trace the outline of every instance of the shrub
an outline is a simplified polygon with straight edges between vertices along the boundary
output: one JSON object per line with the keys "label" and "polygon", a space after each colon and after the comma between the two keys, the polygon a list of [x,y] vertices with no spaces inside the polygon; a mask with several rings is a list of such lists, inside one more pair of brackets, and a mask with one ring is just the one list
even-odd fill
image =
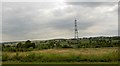
{"label": "shrub", "polygon": [[33,49],[33,47],[31,47],[27,49],[29,50],[27,51],[32,51]]}
{"label": "shrub", "polygon": [[29,62],[35,61],[35,53],[29,53],[25,58],[26,61]]}
{"label": "shrub", "polygon": [[71,46],[67,45],[63,45],[62,48],[73,48]]}
{"label": "shrub", "polygon": [[9,56],[7,54],[3,54],[2,57],[2,61],[7,61]]}

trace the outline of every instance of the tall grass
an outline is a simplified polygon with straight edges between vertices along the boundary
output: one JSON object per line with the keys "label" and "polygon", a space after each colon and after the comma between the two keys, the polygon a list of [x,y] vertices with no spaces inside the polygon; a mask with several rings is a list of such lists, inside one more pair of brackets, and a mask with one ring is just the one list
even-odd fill
{"label": "tall grass", "polygon": [[[81,52],[79,53],[72,53],[75,51],[70,52],[69,50],[69,53],[65,52],[67,53],[61,52],[63,53],[55,53],[57,52],[53,53],[48,52],[50,53],[47,52],[43,53],[37,52],[39,53],[33,52],[27,52],[23,53],[19,52],[15,53],[14,54],[10,56],[8,54],[10,53],[3,53],[3,59],[1,60],[6,61],[12,61],[27,62],[79,62],[83,61],[92,62],[111,62],[118,61],[118,51],[117,50],[115,51],[111,51],[110,53],[110,51],[106,53],[103,51],[103,53],[99,54],[95,54],[93,50],[93,53],[89,54],[91,53],[88,54],[84,54],[84,52],[86,52],[85,50],[82,54]],[[100,51],[100,49],[97,49],[97,51]]]}

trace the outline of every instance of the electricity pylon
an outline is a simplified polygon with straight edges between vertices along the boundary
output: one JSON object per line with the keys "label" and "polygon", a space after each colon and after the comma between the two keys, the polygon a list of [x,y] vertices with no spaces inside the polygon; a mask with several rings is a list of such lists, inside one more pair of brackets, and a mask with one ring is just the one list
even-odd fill
{"label": "electricity pylon", "polygon": [[78,33],[77,24],[77,20],[75,18],[75,37],[74,37],[77,41],[78,39]]}

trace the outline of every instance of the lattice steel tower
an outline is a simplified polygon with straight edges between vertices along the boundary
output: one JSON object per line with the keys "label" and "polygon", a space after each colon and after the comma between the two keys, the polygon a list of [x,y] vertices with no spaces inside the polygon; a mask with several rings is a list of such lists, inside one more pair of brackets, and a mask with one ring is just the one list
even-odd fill
{"label": "lattice steel tower", "polygon": [[75,18],[75,37],[73,38],[78,39],[78,33],[77,24],[77,20]]}

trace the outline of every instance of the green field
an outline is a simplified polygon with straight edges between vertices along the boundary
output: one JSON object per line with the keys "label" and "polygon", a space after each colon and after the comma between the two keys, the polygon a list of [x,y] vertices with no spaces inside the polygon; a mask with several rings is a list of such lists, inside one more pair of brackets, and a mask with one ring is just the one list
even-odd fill
{"label": "green field", "polygon": [[3,52],[2,61],[3,59],[3,64],[16,63],[21,64],[22,62],[22,64],[26,63],[28,64],[32,62],[33,64],[36,63],[34,64],[49,63],[58,63],[56,64],[62,63],[60,64],[64,63],[71,64],[69,63],[73,64],[76,63],[74,64],[79,64],[80,62],[80,64],[84,63],[87,64],[85,63],[96,64],[106,64],[104,63],[111,64],[117,64],[118,62],[118,47],[110,47],[108,48],[85,48],[71,49],[73,48],[69,49],[52,49],[40,50],[36,50],[25,52]]}
{"label": "green field", "polygon": [[9,62],[2,62],[2,64],[118,64],[118,62],[17,62],[13,61],[15,62],[11,62],[7,61]]}

